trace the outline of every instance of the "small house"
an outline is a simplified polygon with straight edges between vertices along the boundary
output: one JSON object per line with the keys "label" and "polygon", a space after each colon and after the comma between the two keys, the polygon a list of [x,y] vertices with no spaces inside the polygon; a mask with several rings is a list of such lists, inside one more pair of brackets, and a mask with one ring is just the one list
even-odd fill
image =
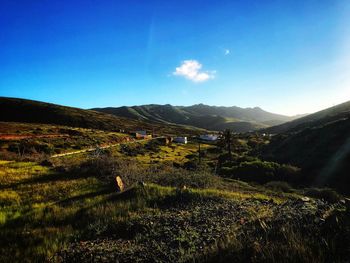
{"label": "small house", "polygon": [[134,136],[138,139],[152,139],[152,135],[150,135],[144,134],[146,135],[142,134],[136,133],[136,136]]}
{"label": "small house", "polygon": [[173,142],[178,143],[187,144],[187,137],[174,137],[173,140]]}
{"label": "small house", "polygon": [[147,132],[144,130],[139,130],[135,132],[137,133],[135,134],[146,135],[147,135]]}
{"label": "small house", "polygon": [[133,132],[130,134],[132,135],[137,139],[152,139],[152,135],[147,135],[147,132],[142,130],[137,131]]}
{"label": "small house", "polygon": [[218,139],[218,135],[210,134],[206,134],[204,135],[200,135],[200,137],[198,137],[202,140],[207,141],[216,141]]}

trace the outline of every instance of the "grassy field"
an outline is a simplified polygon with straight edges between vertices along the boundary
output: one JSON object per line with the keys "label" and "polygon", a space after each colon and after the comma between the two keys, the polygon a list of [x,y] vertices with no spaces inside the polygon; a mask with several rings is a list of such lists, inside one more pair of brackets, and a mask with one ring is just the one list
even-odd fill
{"label": "grassy field", "polygon": [[[164,145],[158,140],[147,141],[125,142],[111,148],[53,158],[46,155],[44,159],[36,157],[37,151],[28,155],[33,158],[16,158],[0,161],[0,262],[114,262],[118,260],[122,262],[220,262],[234,261],[278,262],[282,260],[290,262],[327,262],[331,259],[344,260],[349,254],[347,247],[350,242],[349,212],[346,208],[346,202],[339,202],[339,198],[325,198],[325,190],[312,190],[307,198],[305,189],[294,189],[286,183],[277,182],[261,185],[219,176],[215,173],[218,162],[225,153],[213,144],[201,144],[201,155],[198,150],[198,142]],[[45,125],[9,124],[0,132],[32,137],[25,139],[30,142],[35,141],[40,145],[46,143],[62,151],[75,151],[78,145],[83,148],[97,143],[101,145],[124,140],[124,134],[87,129]],[[246,164],[247,160],[270,167],[269,163],[259,162],[247,155],[252,146],[266,143],[253,136],[252,138],[239,138],[234,145],[236,154],[223,165],[235,168],[240,161]],[[115,177],[121,176],[127,191],[117,192]],[[19,140],[7,139],[2,142],[3,150],[12,143],[23,142],[23,138]],[[70,134],[70,137],[39,137],[43,135],[59,135]],[[66,147],[57,147],[65,139]]]}
{"label": "grassy field", "polygon": [[[0,199],[1,211],[0,215],[1,231],[1,248],[2,262],[14,257],[18,260],[25,257],[29,261],[36,259],[42,259],[53,256],[57,249],[61,249],[75,236],[83,235],[93,223],[101,221],[107,223],[111,220],[118,224],[124,224],[134,216],[135,211],[144,212],[154,208],[147,207],[147,199],[151,200],[175,195],[176,189],[151,185],[146,188],[149,193],[146,200],[139,199],[135,195],[135,199],[115,201],[109,201],[117,195],[97,179],[93,177],[80,178],[73,175],[60,174],[46,167],[41,166],[35,163],[25,162],[15,162],[1,161],[0,166],[0,181],[1,189]],[[216,196],[216,192],[207,190],[202,192],[193,190],[193,194]],[[93,222],[83,222],[87,219],[82,217],[82,213],[88,213],[90,218]],[[246,198],[248,195],[231,195],[236,198]]]}
{"label": "grassy field", "polygon": [[[288,206],[285,215],[298,213],[298,206],[303,206],[300,192],[288,193],[269,191],[268,189],[233,180],[219,178],[203,172],[186,172],[173,168],[163,169],[160,173],[162,180],[155,176],[149,178],[147,185],[132,184],[130,190],[123,193],[117,193],[114,188],[103,180],[91,169],[84,173],[75,173],[73,168],[63,172],[56,168],[42,166],[33,162],[0,161],[0,206],[1,204],[0,218],[1,262],[37,262],[46,260],[61,261],[89,260],[106,262],[119,258],[126,261],[155,260],[170,262],[174,260],[185,262],[196,258],[201,261],[216,259],[220,250],[225,256],[235,250],[235,257],[241,258],[247,241],[242,239],[241,234],[266,227],[266,231],[273,227],[272,221],[278,214],[280,208]],[[317,202],[311,201],[305,216],[310,216],[314,210],[330,214],[337,210],[337,206],[326,205],[322,211]],[[315,256],[309,243],[303,241],[302,248],[293,246],[293,253],[304,253],[299,256]],[[256,238],[261,250],[266,252],[271,244],[267,244],[256,234]],[[197,182],[197,187],[182,188],[188,176],[191,182]],[[146,173],[146,170],[135,168],[134,173]],[[299,237],[289,245],[296,246],[295,242],[300,242],[303,237]],[[135,162],[133,167],[147,167],[143,164]]]}

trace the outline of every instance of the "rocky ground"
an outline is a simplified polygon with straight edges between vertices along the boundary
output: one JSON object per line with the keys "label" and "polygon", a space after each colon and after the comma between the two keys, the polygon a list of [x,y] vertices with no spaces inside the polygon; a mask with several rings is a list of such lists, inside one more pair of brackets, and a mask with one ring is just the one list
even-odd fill
{"label": "rocky ground", "polygon": [[[278,204],[271,200],[260,200],[256,199],[236,200],[217,198],[203,198],[196,200],[158,204],[158,209],[151,213],[140,214],[137,218],[132,220],[125,230],[133,234],[126,238],[114,231],[107,231],[90,239],[72,243],[64,250],[58,254],[57,259],[62,262],[174,262],[201,261],[224,262],[228,260],[243,261],[264,261],[271,257],[278,261],[283,260],[286,254],[298,262],[298,256],[302,261],[308,262],[308,254],[312,261],[334,259],[338,257],[340,261],[350,255],[349,224],[349,215],[346,211],[343,203],[330,204],[324,201],[305,198],[286,201]],[[333,246],[338,245],[337,241],[345,247],[339,247],[339,254]],[[309,250],[321,251],[316,253],[310,254]],[[303,239],[303,247],[297,247]]]}

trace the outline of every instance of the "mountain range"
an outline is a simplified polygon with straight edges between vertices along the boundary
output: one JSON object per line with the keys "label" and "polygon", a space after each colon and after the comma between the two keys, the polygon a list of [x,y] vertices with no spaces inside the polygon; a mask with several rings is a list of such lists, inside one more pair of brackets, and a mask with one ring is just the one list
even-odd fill
{"label": "mountain range", "polygon": [[[0,97],[0,121],[9,122],[41,123],[107,130],[119,130],[132,131],[138,129],[144,129],[150,132],[156,130],[160,134],[175,135],[184,134],[193,135],[226,128],[231,128],[237,132],[249,131],[263,127],[259,132],[274,134],[269,141],[260,151],[261,158],[268,160],[292,164],[302,168],[304,176],[305,184],[315,184],[331,186],[345,193],[349,193],[350,178],[348,174],[350,167],[350,101],[297,119],[267,112],[259,108],[219,107],[200,104],[187,107],[164,105],[149,105],[130,107],[108,108],[88,110],[29,100],[21,99]],[[269,127],[273,122],[280,123],[284,121],[288,122]]]}
{"label": "mountain range", "polygon": [[157,123],[184,125],[188,125],[209,130],[215,130],[217,131],[229,128],[236,132],[246,132],[268,127],[296,119],[300,116],[291,117],[268,112],[258,107],[252,108],[242,108],[234,106],[230,107],[214,106],[210,106],[202,104],[198,104],[191,106],[173,106],[168,104],[164,105],[151,104],[149,105],[136,106],[128,107],[126,106],[120,107],[94,108],[91,110],[111,114],[115,116]]}
{"label": "mountain range", "polygon": [[105,130],[113,131],[118,130],[132,131],[141,129],[149,132],[156,131],[157,133],[170,134],[196,134],[201,131],[201,129],[179,125],[174,125],[170,124],[166,125],[163,123],[150,123],[145,121],[116,116],[100,112],[65,106],[43,102],[16,98],[0,97],[0,121],[11,122],[37,123],[63,125],[73,127],[78,127]]}

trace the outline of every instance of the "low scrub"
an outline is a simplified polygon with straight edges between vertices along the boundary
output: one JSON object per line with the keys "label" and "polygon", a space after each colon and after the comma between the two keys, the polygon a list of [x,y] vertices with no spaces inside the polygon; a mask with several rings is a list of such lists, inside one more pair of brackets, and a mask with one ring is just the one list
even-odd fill
{"label": "low scrub", "polygon": [[309,196],[314,198],[321,199],[330,203],[335,203],[339,202],[340,198],[340,196],[335,190],[326,188],[325,189],[321,189],[313,188],[305,191],[305,195]]}
{"label": "low scrub", "polygon": [[286,182],[280,181],[272,181],[267,183],[266,182],[265,187],[266,187],[274,191],[279,192],[285,192],[289,193],[294,191],[293,190],[291,186]]}
{"label": "low scrub", "polygon": [[[139,163],[135,160],[130,160],[122,158],[113,157],[110,153],[106,152],[98,155],[93,155],[88,159],[83,162],[69,166],[64,168],[66,171],[79,177],[95,177],[107,184],[114,185],[116,176],[120,176],[127,188],[138,182],[146,182],[155,183],[164,186],[182,187],[205,188],[214,186],[218,179],[217,177],[205,169],[197,166],[192,171],[179,167],[175,167],[170,163],[165,163],[155,164],[151,166],[145,166]],[[57,169],[63,169],[61,167]]]}
{"label": "low scrub", "polygon": [[248,161],[242,162],[238,165],[229,167],[225,166],[220,169],[219,173],[224,176],[230,178],[237,179],[250,182],[265,183],[272,181],[287,181],[291,182],[295,181],[299,174],[300,170],[299,168],[288,165],[281,165],[277,163],[256,160],[254,161]]}

